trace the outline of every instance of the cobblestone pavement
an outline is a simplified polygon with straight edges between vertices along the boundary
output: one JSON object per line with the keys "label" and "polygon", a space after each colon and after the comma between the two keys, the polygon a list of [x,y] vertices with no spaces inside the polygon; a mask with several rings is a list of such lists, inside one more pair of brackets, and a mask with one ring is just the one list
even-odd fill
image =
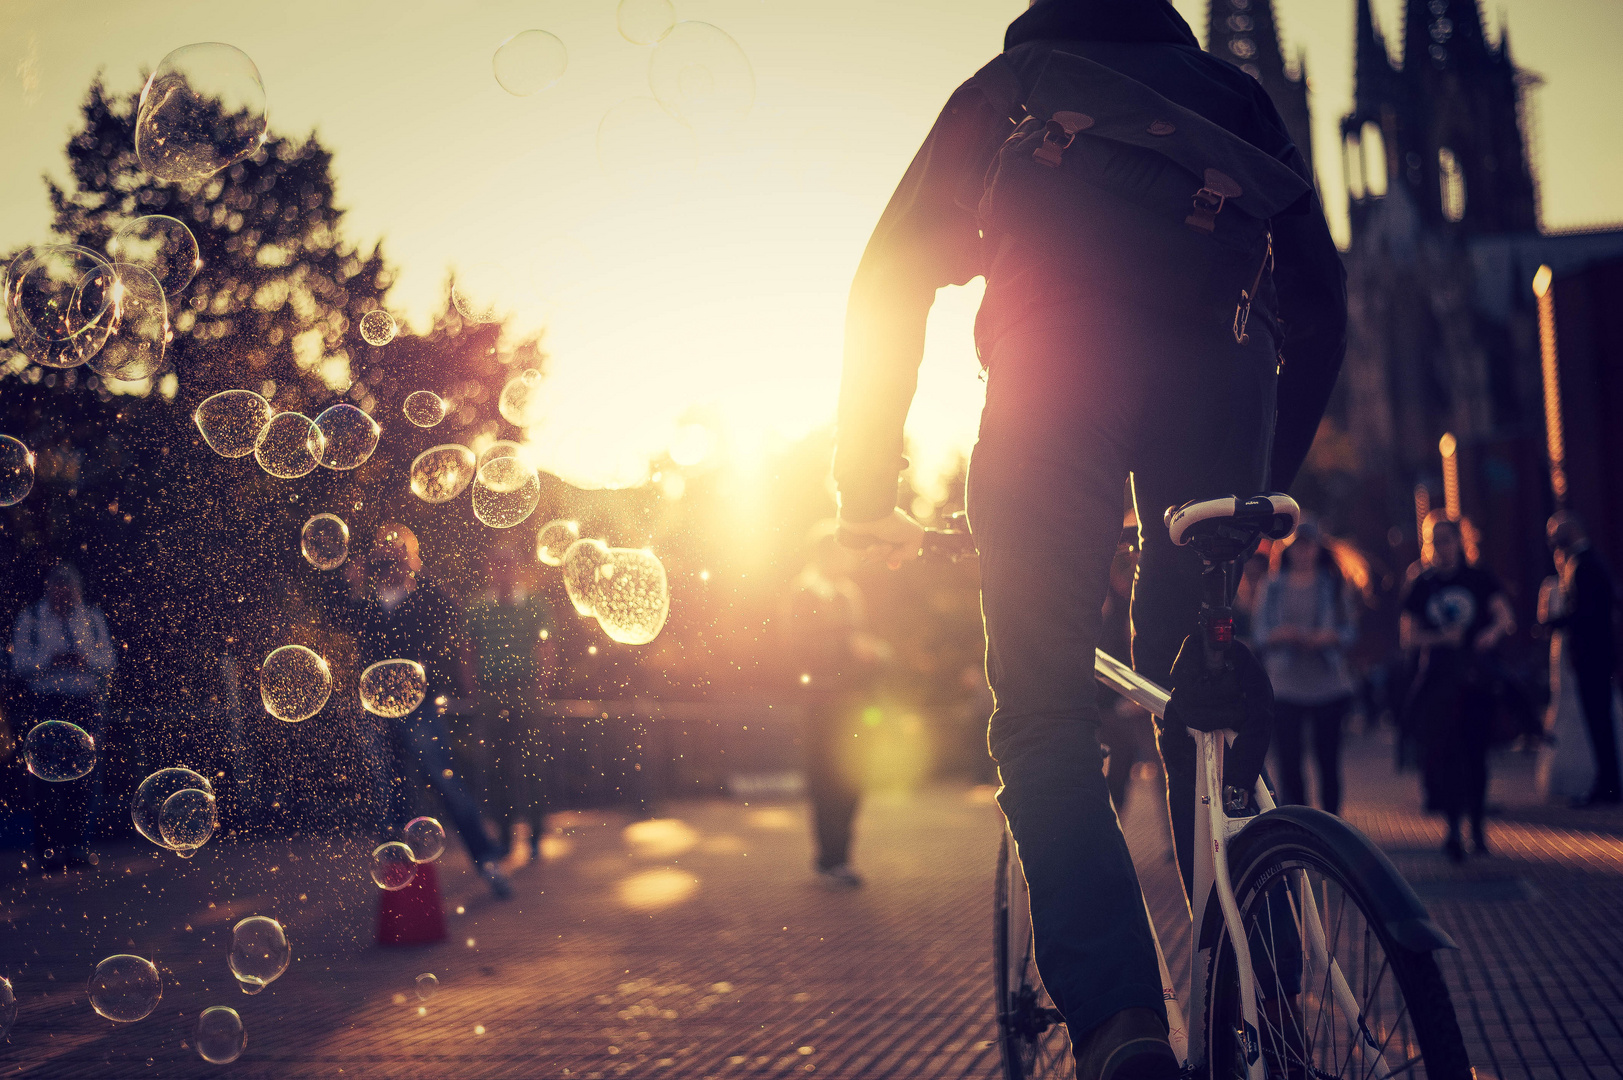
{"label": "cobblestone pavement", "polygon": [[[452,939],[438,946],[384,950],[372,945],[377,897],[360,843],[330,837],[207,847],[191,862],[130,847],[105,855],[97,869],[64,877],[30,877],[11,860],[0,872],[0,955],[22,1004],[10,1041],[0,1045],[0,1071],[36,1077],[717,1077],[813,1074],[840,1077],[994,1077],[989,963],[991,870],[1001,820],[987,790],[943,785],[918,793],[871,796],[859,824],[858,860],[870,881],[861,892],[827,893],[811,881],[804,811],[798,804],[744,805],[718,800],[672,803],[652,822],[606,812],[558,815],[544,863],[514,870],[515,898],[499,904],[451,853],[440,866]],[[1388,850],[1462,948],[1442,960],[1480,1077],[1618,1077],[1623,1056],[1623,816],[1532,807],[1530,762],[1502,763],[1493,796],[1506,807],[1490,826],[1497,855],[1456,869],[1440,856],[1441,825],[1420,815],[1413,776],[1392,778],[1384,750],[1374,740],[1354,745],[1349,766],[1350,817]],[[122,950],[154,958],[165,973],[164,999],[151,1017],[117,1026],[91,1013],[84,983],[96,959]],[[286,924],[296,959],[281,980],[253,998],[239,993],[225,966],[231,924],[247,914],[270,914]],[[1152,779],[1139,778],[1124,819],[1159,920],[1179,902]],[[241,1012],[250,1037],[245,1055],[231,1066],[207,1066],[185,1045],[199,1009],[227,1003]],[[419,972],[438,975],[439,995],[420,1003],[412,990]],[[1170,937],[1173,967],[1188,970],[1187,941]]]}

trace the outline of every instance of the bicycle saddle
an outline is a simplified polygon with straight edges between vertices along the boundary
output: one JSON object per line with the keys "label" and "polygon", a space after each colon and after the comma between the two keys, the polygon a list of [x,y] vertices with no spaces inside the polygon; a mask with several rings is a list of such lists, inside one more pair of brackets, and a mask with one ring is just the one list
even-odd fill
{"label": "bicycle saddle", "polygon": [[1216,560],[1237,558],[1250,549],[1261,536],[1274,541],[1284,539],[1294,531],[1302,513],[1294,499],[1284,493],[1262,493],[1244,499],[1234,496],[1192,501],[1166,510],[1164,520],[1174,544],[1179,546],[1192,545],[1206,558]]}

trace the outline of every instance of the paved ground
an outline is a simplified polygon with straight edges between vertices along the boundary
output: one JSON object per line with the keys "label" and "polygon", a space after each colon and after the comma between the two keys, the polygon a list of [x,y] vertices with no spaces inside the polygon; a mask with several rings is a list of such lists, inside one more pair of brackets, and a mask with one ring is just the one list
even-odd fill
{"label": "paved ground", "polygon": [[[558,821],[545,864],[515,870],[516,899],[497,905],[450,854],[442,866],[452,940],[416,950],[372,946],[377,891],[365,874],[365,848],[344,840],[305,839],[277,844],[212,845],[190,862],[133,848],[111,853],[94,872],[43,879],[0,866],[0,961],[15,983],[22,1010],[9,1042],[0,1045],[0,1070],[23,1076],[685,1077],[819,1074],[838,1077],[993,1077],[989,958],[991,873],[1000,820],[986,790],[942,785],[917,794],[874,796],[863,813],[859,858],[871,881],[861,893],[829,894],[810,883],[802,808],[696,800],[664,807],[654,823],[613,814],[570,815]],[[1437,854],[1441,826],[1420,816],[1412,778],[1391,779],[1382,747],[1365,743],[1350,768],[1351,817],[1388,849],[1462,947],[1443,961],[1481,1077],[1615,1077],[1623,1059],[1623,817],[1531,808],[1529,764],[1503,766],[1494,793],[1507,809],[1491,826],[1498,857],[1455,869]],[[152,1017],[115,1026],[90,1012],[84,983],[95,960],[120,950],[154,958],[165,972],[164,998]],[[254,998],[240,994],[224,965],[232,923],[256,912],[283,920],[296,957],[284,978]],[[1157,909],[1174,903],[1162,815],[1141,779],[1126,817]],[[232,1004],[247,1023],[249,1049],[235,1065],[208,1067],[186,1046],[197,1011],[208,1004]],[[440,994],[420,1004],[412,988],[419,972],[438,975]],[[1187,967],[1187,948],[1174,945],[1174,965]]]}

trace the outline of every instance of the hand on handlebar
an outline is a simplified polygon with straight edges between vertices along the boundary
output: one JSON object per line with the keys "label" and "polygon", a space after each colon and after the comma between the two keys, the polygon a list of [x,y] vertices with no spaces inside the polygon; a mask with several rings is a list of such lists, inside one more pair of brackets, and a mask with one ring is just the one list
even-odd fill
{"label": "hand on handlebar", "polygon": [[855,523],[840,519],[837,534],[840,544],[861,551],[865,560],[884,560],[891,569],[897,569],[905,562],[918,558],[921,553],[925,534],[923,526],[897,507],[889,516],[871,522]]}

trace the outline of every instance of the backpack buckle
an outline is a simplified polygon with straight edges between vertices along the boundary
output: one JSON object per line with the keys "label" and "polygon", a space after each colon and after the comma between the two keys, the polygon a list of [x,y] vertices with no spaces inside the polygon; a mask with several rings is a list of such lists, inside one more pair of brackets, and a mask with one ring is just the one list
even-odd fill
{"label": "backpack buckle", "polygon": [[1236,308],[1233,326],[1233,333],[1236,343],[1242,345],[1247,343],[1249,339],[1247,328],[1251,306],[1251,296],[1248,290],[1242,290],[1240,301]]}
{"label": "backpack buckle", "polygon": [[1064,151],[1071,146],[1077,133],[1094,125],[1094,119],[1086,114],[1064,111],[1056,113],[1044,126],[1043,141],[1033,153],[1034,160],[1050,168],[1058,168],[1062,165]]}
{"label": "backpack buckle", "polygon": [[1197,230],[1210,235],[1215,231],[1216,218],[1229,198],[1236,198],[1243,194],[1243,190],[1235,180],[1218,170],[1209,168],[1205,170],[1204,184],[1193,196],[1193,209],[1184,223]]}

